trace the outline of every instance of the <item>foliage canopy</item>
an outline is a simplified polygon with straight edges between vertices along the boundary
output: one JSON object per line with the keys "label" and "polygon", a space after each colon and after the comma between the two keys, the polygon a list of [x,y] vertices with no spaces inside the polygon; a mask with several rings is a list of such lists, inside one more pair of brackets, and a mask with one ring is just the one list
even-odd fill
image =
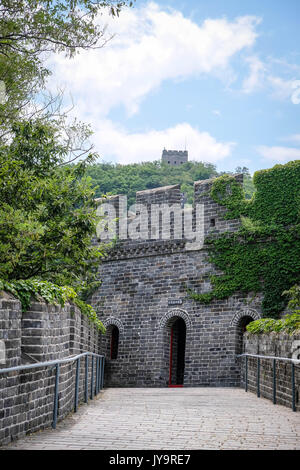
{"label": "foliage canopy", "polygon": [[113,16],[118,16],[121,10],[127,6],[133,6],[133,1],[125,0],[1,0],[0,11],[0,81],[5,84],[6,100],[0,103],[0,138],[4,138],[9,136],[12,124],[16,121],[42,116],[46,119],[57,120],[61,129],[65,116],[60,110],[61,102],[60,92],[56,97],[47,92],[43,99],[41,94],[46,88],[47,80],[52,73],[46,63],[47,56],[60,52],[70,58],[83,50],[103,47],[111,37],[107,36],[105,23],[100,21],[101,16],[104,11],[109,12]]}
{"label": "foliage canopy", "polygon": [[20,280],[8,282],[0,279],[0,289],[11,293],[21,301],[22,308],[23,312],[29,309],[32,299],[36,299],[40,296],[46,301],[51,304],[58,304],[63,307],[65,303],[70,301],[76,305],[80,310],[82,314],[86,315],[90,322],[94,324],[102,333],[105,333],[105,328],[99,319],[95,311],[91,306],[80,299],[74,289],[68,286],[58,286],[50,282],[37,279],[24,280]]}
{"label": "foliage canopy", "polygon": [[252,322],[247,325],[246,329],[249,333],[254,334],[266,333],[275,332],[285,332],[291,334],[300,332],[300,286],[296,285],[287,291],[284,291],[283,294],[289,297],[288,307],[292,312],[291,314],[287,314],[281,319],[276,320],[271,318],[260,319]]}
{"label": "foliage canopy", "polygon": [[93,270],[103,253],[102,247],[93,247],[90,240],[94,235],[97,221],[94,194],[89,179],[85,175],[85,163],[69,166],[60,166],[64,156],[64,148],[57,144],[55,134],[50,126],[43,123],[34,123],[26,122],[14,126],[14,138],[10,145],[1,146],[0,153],[0,277],[7,281],[37,277],[62,285],[70,284],[77,289],[83,288],[94,281]]}
{"label": "foliage canopy", "polygon": [[[190,161],[179,166],[172,166],[160,161],[126,164],[126,165],[107,163],[100,163],[88,166],[87,173],[91,178],[92,184],[96,189],[96,194],[98,198],[105,194],[127,194],[129,206],[135,203],[135,193],[138,191],[176,184],[181,184],[181,191],[185,193],[187,203],[192,204],[194,195],[193,182],[219,175],[214,164],[209,163]],[[245,178],[245,191],[249,199],[252,196],[254,189],[252,185],[252,179],[246,168],[243,169],[247,172]]]}

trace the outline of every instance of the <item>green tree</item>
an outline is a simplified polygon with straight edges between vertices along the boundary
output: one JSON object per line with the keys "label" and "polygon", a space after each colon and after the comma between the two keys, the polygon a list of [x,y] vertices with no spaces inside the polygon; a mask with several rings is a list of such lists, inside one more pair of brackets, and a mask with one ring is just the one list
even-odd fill
{"label": "green tree", "polygon": [[62,165],[66,151],[65,147],[57,143],[55,131],[49,124],[26,122],[14,126],[14,137],[10,145],[2,146],[0,152],[0,278],[7,280],[26,279],[34,277],[51,281],[59,285],[67,284],[79,289],[94,280],[93,270],[103,253],[103,247],[93,247],[90,242],[94,234],[97,221],[94,203],[94,194],[88,177],[85,176],[85,163],[69,166]]}
{"label": "green tree", "polygon": [[[88,142],[91,132],[88,125],[75,121],[67,126],[65,114],[60,112],[60,104],[55,96],[41,108],[35,101],[38,93],[45,88],[50,72],[45,63],[46,53],[65,53],[69,58],[83,49],[102,47],[106,43],[105,28],[100,27],[96,17],[107,7],[113,16],[118,15],[123,7],[132,5],[132,1],[96,0],[2,0],[0,7],[0,78],[5,84],[7,99],[0,104],[0,276],[6,280],[30,278],[36,276],[61,284],[66,283],[77,286],[92,275],[93,264],[101,255],[101,250],[91,247],[91,239],[94,234],[96,221],[94,202],[94,192],[85,173],[87,163],[93,160],[95,154]],[[75,161],[80,157],[86,161],[66,167],[66,162]]]}
{"label": "green tree", "polygon": [[287,296],[289,300],[288,304],[288,308],[299,315],[300,315],[300,285],[294,285],[289,290],[282,292],[284,293],[282,294]]}
{"label": "green tree", "polygon": [[181,184],[181,189],[186,195],[188,203],[192,204],[194,195],[194,191],[193,186],[195,181],[218,175],[216,168],[213,164],[200,162],[189,162],[179,166],[171,166],[160,161],[153,161],[126,165],[107,163],[101,163],[90,165],[87,169],[87,173],[91,178],[92,183],[96,188],[96,194],[98,198],[104,194],[127,194],[129,205],[134,204],[136,191],[177,184]]}
{"label": "green tree", "polygon": [[[0,112],[0,279],[0,289],[8,289],[20,299],[25,309],[32,295],[39,294],[49,301],[54,299],[61,303],[68,299],[73,300],[86,315],[103,330],[103,326],[91,306],[85,304],[67,284],[74,287],[83,299],[95,284],[95,274],[103,249],[91,245],[97,221],[94,203],[94,191],[86,174],[86,165],[94,159],[93,145],[88,144],[92,129],[75,119],[71,124],[67,123],[67,114],[61,111],[62,95],[54,96],[48,94],[42,102],[41,95],[45,90],[50,71],[44,64],[48,53],[64,53],[70,58],[83,49],[103,47],[109,38],[105,34],[105,28],[99,26],[97,16],[104,8],[108,8],[114,17],[127,5],[132,6],[132,1],[94,0],[2,0],[0,7],[0,86],[5,85],[6,100],[1,93]],[[73,162],[81,157],[85,160],[80,163],[66,166],[67,162]]]}
{"label": "green tree", "polygon": [[244,167],[239,166],[235,168],[235,172],[236,174],[240,174],[242,173],[244,175],[243,184],[244,191],[246,200],[247,199],[251,199],[255,191],[255,187],[253,181],[253,179],[248,168],[244,166]]}
{"label": "green tree", "polygon": [[103,47],[110,38],[106,35],[105,26],[98,23],[97,17],[104,9],[108,9],[113,17],[118,15],[123,7],[132,5],[133,1],[94,0],[1,0],[0,11],[0,79],[5,85],[7,98],[5,103],[0,104],[0,123],[1,129],[0,138],[10,137],[11,126],[15,120],[32,118],[37,114],[46,116],[57,115],[58,109],[59,97],[48,96],[41,106],[34,106],[34,99],[38,93],[45,89],[47,80],[51,74],[45,63],[46,54],[53,53],[65,53],[67,57],[72,57],[81,50]]}

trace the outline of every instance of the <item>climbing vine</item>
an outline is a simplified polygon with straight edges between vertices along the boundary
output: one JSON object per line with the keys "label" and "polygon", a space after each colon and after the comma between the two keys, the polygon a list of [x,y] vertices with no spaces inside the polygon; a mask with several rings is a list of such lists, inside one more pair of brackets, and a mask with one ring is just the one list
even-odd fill
{"label": "climbing vine", "polygon": [[222,299],[227,298],[236,292],[244,294],[261,292],[263,296],[262,307],[264,317],[277,318],[288,302],[282,293],[293,285],[300,282],[300,160],[283,165],[277,165],[270,169],[256,172],[254,176],[254,183],[256,187],[256,192],[250,202],[245,200],[241,185],[231,176],[226,175],[215,179],[210,192],[210,197],[217,203],[225,206],[228,210],[224,218],[241,218],[241,228],[236,232],[232,233],[228,232],[220,235],[213,235],[206,239],[209,253],[209,260],[224,274],[209,276],[213,288],[210,292],[200,294],[188,288],[188,293],[192,299],[205,303],[209,303],[214,299]]}
{"label": "climbing vine", "polygon": [[300,333],[300,286],[295,285],[289,290],[283,292],[283,295],[287,295],[290,299],[288,304],[288,308],[290,309],[292,313],[286,315],[281,319],[276,320],[271,318],[265,318],[253,321],[246,326],[247,331],[251,334],[255,334],[275,332],[284,332],[290,334],[296,333]]}
{"label": "climbing vine", "polygon": [[292,315],[287,315],[280,319],[265,318],[253,321],[249,323],[246,327],[247,331],[252,334],[261,334],[273,332],[284,332],[290,334],[297,332],[300,332],[300,314],[290,314]]}
{"label": "climbing vine", "polygon": [[214,180],[210,193],[211,198],[220,205],[225,206],[228,210],[224,218],[229,219],[237,218],[245,211],[248,202],[245,198],[244,191],[242,185],[237,182],[234,176],[228,175],[222,175]]}
{"label": "climbing vine", "polygon": [[53,304],[57,303],[63,307],[67,301],[70,301],[76,305],[80,310],[82,314],[86,315],[91,322],[104,334],[106,330],[102,323],[98,318],[96,313],[92,306],[80,299],[74,289],[68,286],[59,286],[48,281],[44,281],[36,279],[31,279],[27,280],[22,280],[10,281],[0,280],[0,290],[8,291],[21,301],[22,309],[24,311],[28,310],[32,299],[37,299],[40,295],[48,304]]}

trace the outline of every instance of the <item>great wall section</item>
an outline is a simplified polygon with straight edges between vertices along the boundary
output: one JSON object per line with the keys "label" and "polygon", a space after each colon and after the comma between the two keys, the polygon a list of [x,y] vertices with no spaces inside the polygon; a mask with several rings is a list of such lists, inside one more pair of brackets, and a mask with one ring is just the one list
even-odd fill
{"label": "great wall section", "polygon": [[[7,293],[2,292],[0,302],[0,341],[5,345],[6,355],[0,369],[72,357],[85,352],[104,355],[105,359],[104,387],[146,388],[240,387],[245,385],[245,371],[243,359],[236,356],[242,353],[293,358],[293,345],[300,344],[300,336],[279,335],[254,337],[244,333],[246,323],[261,317],[261,295],[235,296],[225,300],[214,300],[208,306],[196,302],[187,295],[186,286],[205,292],[210,291],[209,275],[215,272],[214,267],[208,262],[206,244],[199,249],[188,249],[184,239],[151,237],[150,231],[146,240],[121,240],[111,250],[99,267],[100,286],[90,299],[107,331],[103,336],[75,306],[68,304],[64,307],[49,305],[43,301],[34,301],[28,311],[22,311],[20,302]],[[0,441],[2,445],[31,433],[51,426],[53,418],[53,396],[55,388],[55,370],[43,367],[27,371],[12,371],[0,375]],[[86,377],[90,384],[95,372],[91,360],[88,364],[81,360],[76,373],[76,364],[61,365],[57,403],[57,419],[61,422],[74,408],[74,383],[77,383],[77,405],[86,401]],[[236,231],[239,226],[239,220],[223,220],[225,208],[215,203],[208,194],[213,180],[195,182],[195,202],[204,205],[204,235]],[[276,364],[277,384],[277,403],[290,408],[293,395],[294,412],[299,409],[300,376],[298,367],[294,371],[294,378],[289,362]],[[149,208],[153,204],[181,205],[180,185],[137,192],[137,203]],[[272,399],[272,363],[267,360],[260,360],[260,396]],[[247,386],[249,391],[257,392],[257,360],[249,358],[247,373]],[[110,199],[118,215],[120,196],[115,196]],[[236,180],[242,185],[242,175],[236,175]]]}

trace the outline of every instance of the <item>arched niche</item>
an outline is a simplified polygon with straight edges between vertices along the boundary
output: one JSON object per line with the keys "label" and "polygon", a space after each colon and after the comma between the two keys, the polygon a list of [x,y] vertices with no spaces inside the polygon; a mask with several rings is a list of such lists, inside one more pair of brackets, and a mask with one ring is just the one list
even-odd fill
{"label": "arched niche", "polygon": [[189,315],[184,309],[174,308],[164,314],[159,321],[159,327],[162,331],[163,339],[163,374],[165,385],[171,387],[182,387],[184,383],[185,360],[186,350],[187,333],[191,328],[191,321]]}

